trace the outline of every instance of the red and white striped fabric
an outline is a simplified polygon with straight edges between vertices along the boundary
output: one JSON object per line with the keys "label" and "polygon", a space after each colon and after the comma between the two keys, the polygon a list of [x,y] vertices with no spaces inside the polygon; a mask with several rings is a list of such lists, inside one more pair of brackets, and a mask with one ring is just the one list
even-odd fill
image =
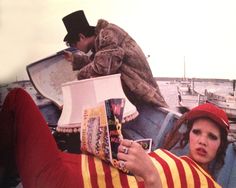
{"label": "red and white striped fabric", "polygon": [[[160,149],[150,153],[151,160],[152,160],[160,175],[161,180],[163,188],[202,188],[204,187],[215,188],[222,187],[215,182],[211,176],[191,159],[188,156],[178,157],[166,150]],[[121,188],[119,187],[128,188],[139,188],[144,187],[144,182],[138,182],[134,176],[128,175],[118,170],[112,166],[97,158],[90,155],[86,155],[82,154],[80,157],[80,172],[82,183],[81,181],[81,186],[87,188],[93,187],[94,188],[106,188]]]}
{"label": "red and white striped fabric", "polygon": [[78,168],[76,170],[76,174],[77,182],[79,182],[79,187],[88,188],[144,188],[144,183],[142,182],[138,182],[134,176],[126,174],[107,163],[94,156],[90,155],[83,154],[79,155],[74,154],[74,155],[69,154],[70,158],[66,157],[67,153],[63,153],[64,157],[63,156],[64,159],[70,167],[71,170],[75,171],[74,167]]}
{"label": "red and white striped fabric", "polygon": [[210,175],[196,163],[190,158],[186,156],[178,157],[167,150],[159,149],[154,152],[150,153],[151,158],[154,164],[158,170],[159,172],[163,187],[174,188],[190,188],[192,187],[197,188],[201,188],[205,187],[214,188],[221,187],[220,185],[216,183]]}

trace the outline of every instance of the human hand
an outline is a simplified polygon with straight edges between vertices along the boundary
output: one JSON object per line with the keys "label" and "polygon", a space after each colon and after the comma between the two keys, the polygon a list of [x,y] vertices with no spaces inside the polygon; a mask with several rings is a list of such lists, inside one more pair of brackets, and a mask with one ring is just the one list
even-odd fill
{"label": "human hand", "polygon": [[144,180],[146,187],[161,187],[161,183],[159,175],[149,156],[145,151],[140,144],[133,141],[124,139],[125,140],[122,140],[119,147],[118,148],[118,152],[117,156],[120,161],[124,161],[120,163],[123,164],[126,169],[135,175],[140,177]]}
{"label": "human hand", "polygon": [[72,52],[64,50],[64,57],[67,61],[72,62],[73,62],[74,59],[73,56]]}

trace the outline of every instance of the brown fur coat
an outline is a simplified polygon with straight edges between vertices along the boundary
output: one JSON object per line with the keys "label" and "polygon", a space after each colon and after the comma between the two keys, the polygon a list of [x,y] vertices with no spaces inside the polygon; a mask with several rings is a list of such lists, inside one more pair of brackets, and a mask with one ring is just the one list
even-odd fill
{"label": "brown fur coat", "polygon": [[131,102],[135,105],[141,105],[144,103],[148,103],[152,104],[156,106],[162,106],[166,107],[167,105],[152,74],[152,73],[146,58],[143,52],[139,46],[129,35],[129,34],[119,27],[104,20],[98,20],[95,32],[96,36],[95,45],[95,55],[93,61],[90,62],[88,58],[84,57],[82,64],[81,61],[81,57],[74,58],[73,66],[75,69],[79,69],[78,75],[78,79],[82,79],[89,78],[97,76],[103,76],[112,74],[121,73],[122,86],[126,95]]}

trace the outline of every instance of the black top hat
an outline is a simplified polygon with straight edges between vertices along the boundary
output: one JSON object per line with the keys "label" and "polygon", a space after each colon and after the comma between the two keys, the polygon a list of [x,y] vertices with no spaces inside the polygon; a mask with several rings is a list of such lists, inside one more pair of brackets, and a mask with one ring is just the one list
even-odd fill
{"label": "black top hat", "polygon": [[67,34],[64,39],[64,41],[67,41],[76,38],[76,37],[78,34],[79,33],[87,34],[93,32],[94,32],[95,28],[94,26],[90,26],[82,9],[78,11],[74,12],[68,15],[63,18],[62,19],[63,22],[65,26],[68,33]]}

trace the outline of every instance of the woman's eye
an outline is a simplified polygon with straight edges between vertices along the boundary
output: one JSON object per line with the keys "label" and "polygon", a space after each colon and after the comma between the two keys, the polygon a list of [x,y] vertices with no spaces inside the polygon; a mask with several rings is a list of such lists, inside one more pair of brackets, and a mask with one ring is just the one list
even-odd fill
{"label": "woman's eye", "polygon": [[201,131],[197,129],[193,129],[192,132],[196,135],[198,135],[202,132]]}
{"label": "woman's eye", "polygon": [[217,140],[219,138],[215,135],[210,133],[209,136],[210,139],[213,140]]}

